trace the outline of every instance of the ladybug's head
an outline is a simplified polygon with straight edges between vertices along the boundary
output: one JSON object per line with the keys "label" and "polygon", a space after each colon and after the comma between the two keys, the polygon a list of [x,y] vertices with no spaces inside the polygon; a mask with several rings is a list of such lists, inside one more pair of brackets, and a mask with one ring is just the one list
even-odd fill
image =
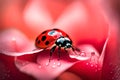
{"label": "ladybug's head", "polygon": [[61,37],[57,39],[55,43],[57,46],[67,48],[71,48],[72,46],[72,41],[67,37]]}

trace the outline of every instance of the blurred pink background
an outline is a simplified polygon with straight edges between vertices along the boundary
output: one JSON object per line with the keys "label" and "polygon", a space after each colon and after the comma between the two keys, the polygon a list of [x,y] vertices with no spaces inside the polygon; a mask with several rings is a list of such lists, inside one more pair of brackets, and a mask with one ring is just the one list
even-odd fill
{"label": "blurred pink background", "polygon": [[[68,33],[72,37],[75,44],[84,44],[88,43],[93,45],[98,52],[101,53],[104,43],[108,35],[109,29],[110,31],[110,37],[105,53],[103,64],[102,72],[101,72],[99,80],[119,80],[120,78],[120,72],[119,67],[120,69],[119,54],[120,50],[119,49],[119,30],[120,23],[119,25],[120,14],[119,16],[120,10],[120,1],[118,0],[105,0],[107,1],[101,0],[95,0],[97,1],[89,0],[0,0],[0,33],[10,29],[16,29],[23,33],[29,40],[34,41],[36,37],[39,34],[43,31],[47,29],[54,28],[59,28],[63,30]],[[37,79],[26,74],[19,71],[16,67],[14,63],[14,57],[3,55],[5,54],[0,54],[0,80],[33,80]],[[80,65],[79,63],[74,65],[70,68],[57,77],[56,80],[66,80],[70,79],[79,80],[86,80],[83,78],[87,77],[83,75],[81,77],[81,73],[76,69],[78,69]],[[38,54],[23,57],[23,58],[34,61],[34,60],[37,55]],[[95,79],[97,80],[97,78],[93,78],[93,74],[91,79],[90,75],[91,76],[90,74],[89,78],[85,78],[91,80]]]}

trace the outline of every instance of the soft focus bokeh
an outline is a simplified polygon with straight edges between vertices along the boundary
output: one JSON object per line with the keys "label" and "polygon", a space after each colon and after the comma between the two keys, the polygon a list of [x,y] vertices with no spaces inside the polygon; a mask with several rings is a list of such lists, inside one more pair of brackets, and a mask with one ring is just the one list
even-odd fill
{"label": "soft focus bokeh", "polygon": [[[119,28],[120,24],[119,23],[120,17],[119,12],[120,14],[120,1],[118,0],[94,0],[96,1],[90,0],[0,0],[0,80],[28,80],[45,79],[68,80],[72,79],[73,80],[119,80],[120,78],[120,51],[119,49],[120,45],[119,36]],[[74,43],[74,44],[87,53],[87,56],[91,56],[91,57],[88,61],[79,59],[78,60],[70,59],[69,55],[62,52],[61,65],[63,66],[57,68],[53,70],[50,68],[41,68],[41,67],[37,70],[36,65],[45,63],[45,61],[49,59],[49,49],[48,51],[44,51],[39,54],[35,54],[25,55],[18,58],[22,60],[33,62],[32,63],[24,67],[25,66],[20,64],[24,62],[25,61],[18,61],[18,63],[15,63],[15,57],[7,55],[10,54],[10,51],[14,51],[18,52],[25,51],[32,51],[34,48],[34,41],[36,37],[37,36],[43,31],[47,29],[51,29],[52,28],[57,28],[61,29],[70,35],[72,39]],[[51,78],[44,78],[45,74],[47,75],[50,74],[49,77]],[[3,50],[7,51],[4,55],[1,51]],[[92,55],[92,51],[96,53]],[[27,64],[29,63],[25,63],[25,65]],[[43,54],[46,53],[46,55]]]}

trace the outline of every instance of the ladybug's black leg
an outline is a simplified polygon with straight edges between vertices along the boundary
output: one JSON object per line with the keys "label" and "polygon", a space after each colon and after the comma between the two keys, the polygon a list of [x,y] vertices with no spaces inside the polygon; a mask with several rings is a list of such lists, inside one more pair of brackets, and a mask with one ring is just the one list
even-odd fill
{"label": "ladybug's black leg", "polygon": [[61,47],[58,47],[58,62],[60,59],[60,55]]}
{"label": "ladybug's black leg", "polygon": [[80,49],[76,47],[74,47],[77,52],[80,52]]}
{"label": "ladybug's black leg", "polygon": [[75,51],[76,50],[72,47],[71,47],[73,52],[76,54]]}
{"label": "ladybug's black leg", "polygon": [[74,53],[77,55],[78,54],[74,51],[80,52],[80,49],[75,47],[71,47]]}
{"label": "ladybug's black leg", "polygon": [[72,47],[72,50],[75,51],[80,52],[80,49],[76,47]]}
{"label": "ladybug's black leg", "polygon": [[65,49],[67,48],[64,48],[65,52],[67,53],[69,52]]}
{"label": "ladybug's black leg", "polygon": [[56,48],[56,46],[53,46],[50,51],[50,55],[49,62],[50,62],[52,55]]}

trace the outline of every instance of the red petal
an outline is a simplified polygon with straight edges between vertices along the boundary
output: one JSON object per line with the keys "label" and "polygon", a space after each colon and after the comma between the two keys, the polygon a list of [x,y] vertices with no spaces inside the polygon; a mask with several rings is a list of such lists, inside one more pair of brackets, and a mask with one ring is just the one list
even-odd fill
{"label": "red petal", "polygon": [[[10,29],[8,30],[2,31],[0,35],[1,40],[0,38],[1,42],[0,40],[0,53],[6,54],[7,55],[11,55],[11,57],[14,52],[19,52],[30,51],[31,49],[31,52],[34,47],[32,46],[31,48],[31,43],[24,34],[23,34],[19,31],[15,29]],[[33,43],[32,45],[34,45]]]}

